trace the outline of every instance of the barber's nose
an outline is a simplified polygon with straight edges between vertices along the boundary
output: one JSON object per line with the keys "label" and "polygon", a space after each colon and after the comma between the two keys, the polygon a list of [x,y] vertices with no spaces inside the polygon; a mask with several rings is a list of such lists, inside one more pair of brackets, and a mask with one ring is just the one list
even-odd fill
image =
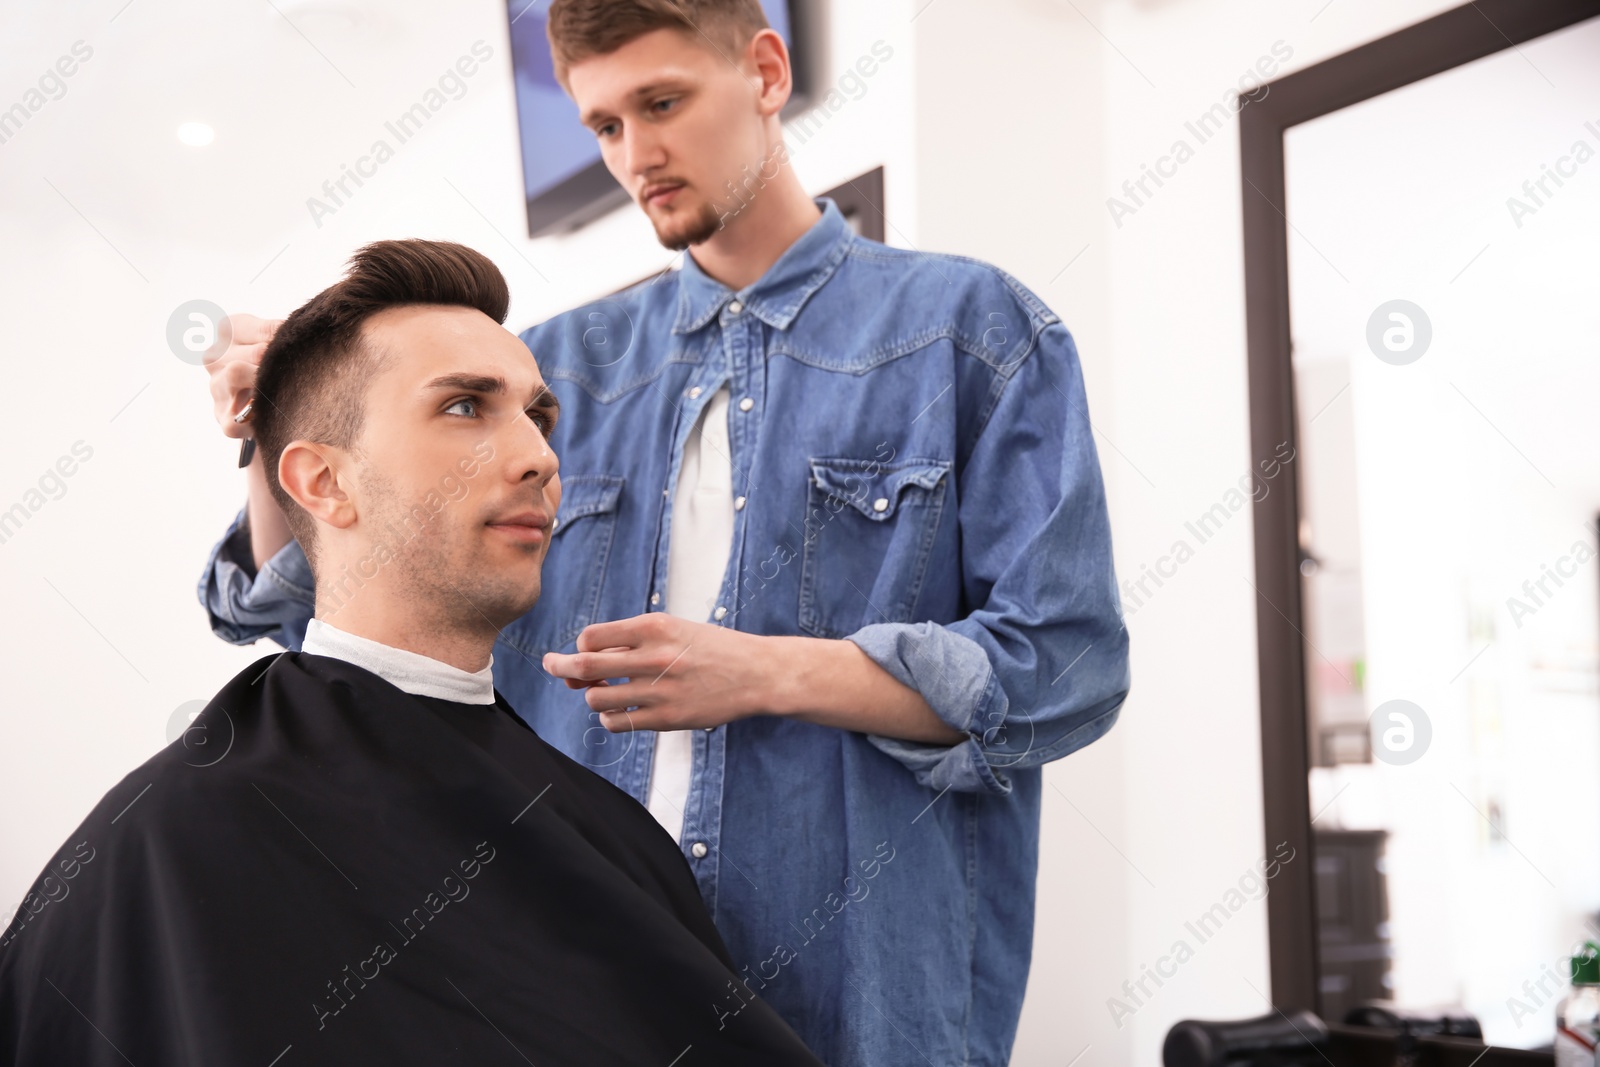
{"label": "barber's nose", "polygon": [[660,165],[663,161],[658,139],[648,126],[632,124],[624,129],[624,141],[625,163],[630,174],[641,174]]}

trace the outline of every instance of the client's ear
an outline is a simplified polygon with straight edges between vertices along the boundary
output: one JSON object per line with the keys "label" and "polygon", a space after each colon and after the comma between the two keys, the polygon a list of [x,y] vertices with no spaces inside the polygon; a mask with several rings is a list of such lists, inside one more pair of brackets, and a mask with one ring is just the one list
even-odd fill
{"label": "client's ear", "polygon": [[343,483],[344,471],[348,470],[347,459],[342,450],[330,446],[298,439],[285,447],[278,464],[278,479],[285,492],[302,508],[317,520],[340,529],[353,525],[357,518],[357,510]]}

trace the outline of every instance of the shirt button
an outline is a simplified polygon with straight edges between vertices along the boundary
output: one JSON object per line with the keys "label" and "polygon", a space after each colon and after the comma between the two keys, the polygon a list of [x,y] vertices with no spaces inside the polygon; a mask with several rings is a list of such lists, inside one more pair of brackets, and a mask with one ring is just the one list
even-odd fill
{"label": "shirt button", "polygon": [[708,853],[708,846],[703,842],[696,842],[691,846],[690,853],[696,858],[704,858]]}
{"label": "shirt button", "polygon": [[874,511],[880,513],[887,510],[889,502],[886,498],[880,498],[874,501],[873,506]]}
{"label": "shirt button", "polygon": [[552,520],[551,527],[552,533],[558,527],[561,521],[559,517],[557,517]]}
{"label": "shirt button", "polygon": [[735,300],[728,305],[728,310],[730,314],[737,315],[741,313],[743,309],[742,302]]}
{"label": "shirt button", "polygon": [[718,606],[713,613],[714,618],[719,621],[725,617],[727,613],[727,608],[724,606]]}
{"label": "shirt button", "polygon": [[702,388],[697,386],[692,388],[688,392],[688,396],[692,399],[696,398],[702,393]]}
{"label": "shirt button", "polygon": [[660,598],[659,592],[651,593],[650,602],[653,606],[659,604]]}
{"label": "shirt button", "polygon": [[665,489],[663,491],[663,497],[666,498],[669,496],[669,490]]}
{"label": "shirt button", "polygon": [[754,405],[753,399],[749,397],[744,397],[739,404],[740,411],[748,411],[752,409]]}
{"label": "shirt button", "polygon": [[746,499],[744,496],[740,496],[735,499],[734,505],[735,510],[742,510],[746,503]]}

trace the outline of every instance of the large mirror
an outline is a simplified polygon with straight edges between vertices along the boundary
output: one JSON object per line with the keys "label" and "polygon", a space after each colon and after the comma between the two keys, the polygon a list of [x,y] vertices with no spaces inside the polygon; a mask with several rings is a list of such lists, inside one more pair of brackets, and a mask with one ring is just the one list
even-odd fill
{"label": "large mirror", "polygon": [[[1265,540],[1259,570],[1293,568],[1263,595],[1263,653],[1286,660],[1262,671],[1285,682],[1271,715],[1297,714],[1303,721],[1275,736],[1280,745],[1304,745],[1292,775],[1268,768],[1268,805],[1297,775],[1313,858],[1308,886],[1274,916],[1274,974],[1309,970],[1311,1004],[1330,1023],[1364,1000],[1466,1012],[1479,1021],[1485,1043],[1503,1048],[1549,1048],[1573,944],[1600,932],[1600,225],[1600,18],[1584,18],[1282,129],[1282,213],[1290,428],[1296,448],[1293,529]],[[1310,909],[1290,935],[1284,909]]]}

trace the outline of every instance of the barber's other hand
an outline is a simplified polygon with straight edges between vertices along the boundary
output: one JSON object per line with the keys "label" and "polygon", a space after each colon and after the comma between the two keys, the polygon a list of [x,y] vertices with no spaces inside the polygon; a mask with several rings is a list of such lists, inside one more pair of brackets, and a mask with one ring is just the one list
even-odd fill
{"label": "barber's other hand", "polygon": [[208,373],[215,417],[224,434],[232,439],[252,436],[248,423],[234,422],[235,418],[252,398],[260,362],[268,343],[282,322],[241,313],[228,316],[219,327],[218,336],[227,340],[227,348],[214,356],[208,353],[205,364]]}
{"label": "barber's other hand", "polygon": [[[764,712],[776,664],[767,638],[708,623],[694,622],[658,611],[631,618],[594,624],[579,632],[576,654],[546,653],[542,667],[573,689],[586,689],[585,702],[611,733],[638,729],[675,730],[711,727]],[[626,677],[620,685],[605,680]]]}

